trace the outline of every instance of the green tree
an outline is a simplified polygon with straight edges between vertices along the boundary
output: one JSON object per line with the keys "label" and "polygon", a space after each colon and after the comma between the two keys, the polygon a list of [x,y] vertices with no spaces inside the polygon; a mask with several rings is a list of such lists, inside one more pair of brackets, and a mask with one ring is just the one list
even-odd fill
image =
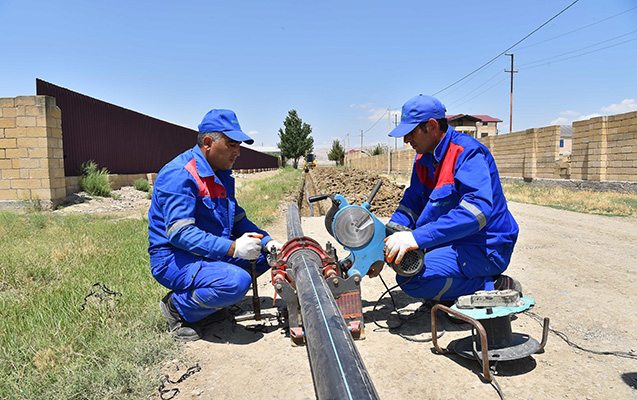
{"label": "green tree", "polygon": [[332,146],[328,154],[328,160],[337,162],[336,163],[336,165],[343,165],[345,152],[343,147],[338,139],[333,141]]}
{"label": "green tree", "polygon": [[377,144],[372,150],[370,154],[371,156],[385,154],[387,151],[387,146],[381,144]]}
{"label": "green tree", "polygon": [[296,110],[290,110],[283,123],[285,129],[279,129],[279,134],[280,142],[276,145],[281,151],[282,159],[292,159],[294,169],[298,168],[298,161],[300,157],[305,155],[306,152],[313,152],[313,138],[310,136],[312,129],[310,125],[303,122],[298,115]]}

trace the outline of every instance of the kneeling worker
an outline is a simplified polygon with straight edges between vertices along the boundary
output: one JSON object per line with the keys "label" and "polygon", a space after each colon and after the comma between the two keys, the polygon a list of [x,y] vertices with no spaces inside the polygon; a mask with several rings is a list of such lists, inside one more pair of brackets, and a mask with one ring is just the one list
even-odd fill
{"label": "kneeling worker", "polygon": [[163,167],[154,182],[151,206],[148,213],[149,223],[149,248],[151,271],[156,280],[171,291],[160,302],[161,312],[168,321],[170,329],[178,340],[190,341],[202,338],[202,320],[239,301],[245,296],[251,284],[251,262],[256,262],[256,270],[259,275],[270,269],[261,249],[280,249],[281,245],[248,219],[245,212],[237,203],[231,168],[239,155],[241,142],[251,144],[255,141],[242,132],[235,113],[229,110],[212,110],[205,115],[200,125],[196,145],[178,156]]}
{"label": "kneeling worker", "polygon": [[416,153],[410,184],[390,221],[412,229],[412,231],[396,232],[386,238],[385,256],[387,261],[399,263],[406,251],[417,248],[426,249],[425,266],[422,272],[410,278],[397,276],[397,282],[403,291],[412,297],[443,301],[450,301],[479,290],[522,289],[518,281],[502,274],[509,264],[519,230],[516,222],[508,209],[495,162],[488,148],[469,135],[455,131],[447,123],[445,107],[436,98],[422,94],[407,101],[402,108],[401,123],[388,135],[401,138],[415,149]]}

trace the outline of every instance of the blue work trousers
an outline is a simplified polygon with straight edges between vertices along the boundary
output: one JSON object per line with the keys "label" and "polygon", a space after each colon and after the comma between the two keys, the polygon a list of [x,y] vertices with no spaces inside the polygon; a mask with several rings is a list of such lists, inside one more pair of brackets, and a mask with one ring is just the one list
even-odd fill
{"label": "blue work trousers", "polygon": [[426,252],[425,257],[425,266],[420,273],[410,278],[397,275],[396,280],[404,292],[412,297],[433,300],[455,300],[460,296],[471,294],[479,290],[494,290],[494,277],[503,273],[509,264],[513,247],[508,245],[488,248],[480,246],[454,244],[435,248]]}
{"label": "blue work trousers", "polygon": [[[237,303],[245,296],[251,285],[251,265],[249,260],[226,257],[218,261],[214,261],[183,251],[174,251],[161,259],[163,260],[151,266],[152,274],[159,283],[174,292],[172,298],[176,307],[185,320],[189,322],[196,322],[221,309]],[[265,257],[262,253],[256,261],[257,277],[270,269]]]}

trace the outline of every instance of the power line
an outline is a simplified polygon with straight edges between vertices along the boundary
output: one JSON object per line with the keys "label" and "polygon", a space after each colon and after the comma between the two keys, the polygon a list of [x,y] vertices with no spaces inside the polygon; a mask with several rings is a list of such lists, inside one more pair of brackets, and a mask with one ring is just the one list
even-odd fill
{"label": "power line", "polygon": [[601,20],[579,28],[565,33],[545,40],[531,44],[526,46],[518,47],[517,49],[518,51],[524,49],[538,45],[552,40],[557,39],[570,34],[587,28],[603,22],[631,11],[637,9],[637,6],[630,9],[611,16]]}
{"label": "power line", "polygon": [[[564,56],[565,55],[575,53],[585,49],[597,46],[601,44],[606,43],[619,38],[633,34],[637,32],[637,30],[631,32],[614,37],[610,39],[605,40],[576,50],[574,50],[554,56],[527,63],[526,64],[518,65],[518,67],[522,67],[530,65],[535,64],[548,60]],[[626,42],[621,42],[624,43]]]}
{"label": "power line", "polygon": [[550,64],[555,63],[566,60],[579,57],[600,51],[606,49],[637,40],[637,38],[633,38],[628,40],[601,48],[577,55],[553,61],[538,65],[532,66],[525,68],[526,69],[530,69]]}
{"label": "power line", "polygon": [[512,49],[520,43],[529,37],[556,18],[567,10],[580,0],[576,0],[557,14],[552,17],[530,33],[528,34],[513,45],[503,51],[483,65],[471,72],[455,82],[432,95],[434,96],[444,91],[462,81],[475,73],[493,62],[498,58]]}
{"label": "power line", "polygon": [[385,111],[381,116],[373,125],[363,132],[364,133],[366,133],[372,129],[377,123],[381,121],[386,114],[387,114],[388,110],[385,110]]}

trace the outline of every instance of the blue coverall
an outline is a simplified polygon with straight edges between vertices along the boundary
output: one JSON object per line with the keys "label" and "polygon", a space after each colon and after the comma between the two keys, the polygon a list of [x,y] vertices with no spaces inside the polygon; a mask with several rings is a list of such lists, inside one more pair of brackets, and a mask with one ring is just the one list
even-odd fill
{"label": "blue coverall", "polygon": [[508,267],[519,230],[516,222],[508,209],[495,162],[489,150],[477,140],[464,133],[460,133],[449,127],[434,152],[416,155],[410,185],[390,221],[410,228],[419,247],[427,250],[425,257],[425,267],[421,273],[411,278],[397,276],[397,283],[402,284],[401,289],[412,297],[439,300],[455,300],[460,296],[473,293],[478,290],[494,290],[493,279]]}
{"label": "blue coverall", "polygon": [[[263,247],[272,238],[248,219],[244,211],[237,203],[231,170],[218,170],[214,172],[197,145],[169,162],[158,174],[154,184],[151,206],[148,213],[149,223],[149,248],[151,271],[157,282],[174,291],[172,299],[180,314],[189,322],[196,322],[222,308],[236,303],[244,297],[251,284],[250,261],[230,257],[226,255],[233,241],[246,232],[254,232],[264,234],[261,243]],[[256,262],[258,276],[270,268],[262,253]]]}

